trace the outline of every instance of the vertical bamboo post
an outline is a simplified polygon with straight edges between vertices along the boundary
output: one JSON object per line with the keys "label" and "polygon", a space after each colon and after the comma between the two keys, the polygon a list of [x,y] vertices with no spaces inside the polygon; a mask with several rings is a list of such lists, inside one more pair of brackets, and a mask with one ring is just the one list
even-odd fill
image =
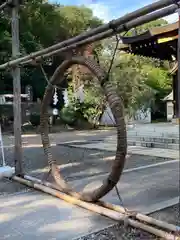
{"label": "vertical bamboo post", "polygon": [[[17,175],[21,175],[23,171],[22,162],[22,150],[21,129],[21,87],[20,70],[19,66],[15,66],[12,68],[13,84],[13,91],[14,99],[13,103],[14,119],[14,133],[15,143],[14,141],[15,147],[14,152],[15,168],[15,172]],[[20,53],[19,32],[19,0],[13,0],[12,13],[11,27],[12,29],[12,58],[15,59],[19,57]]]}

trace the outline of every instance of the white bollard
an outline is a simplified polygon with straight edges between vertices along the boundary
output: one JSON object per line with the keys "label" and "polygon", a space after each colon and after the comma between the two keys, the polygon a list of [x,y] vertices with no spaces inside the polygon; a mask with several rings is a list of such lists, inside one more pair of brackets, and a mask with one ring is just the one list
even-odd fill
{"label": "white bollard", "polygon": [[5,160],[4,149],[3,141],[2,137],[1,124],[0,127],[0,144],[2,156],[2,166],[0,168],[0,179],[4,178],[5,177],[9,178],[10,177],[15,173],[15,169],[14,167],[6,166]]}

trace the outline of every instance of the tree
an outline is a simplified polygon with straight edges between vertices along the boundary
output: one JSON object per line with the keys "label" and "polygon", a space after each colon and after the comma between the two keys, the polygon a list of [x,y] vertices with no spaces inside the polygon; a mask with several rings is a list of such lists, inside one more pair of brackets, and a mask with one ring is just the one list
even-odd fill
{"label": "tree", "polygon": [[[102,23],[101,21],[94,16],[91,10],[85,7],[69,7],[56,4],[51,4],[47,1],[43,0],[25,0],[23,6],[20,10],[20,32],[21,50],[21,54],[25,55],[69,38],[82,32],[87,30],[87,28],[92,28]],[[33,86],[34,96],[42,98],[46,81],[39,67],[25,67],[21,69],[22,85],[22,92],[24,89],[25,85],[30,84]],[[0,43],[0,63],[7,62],[11,57],[11,33],[9,12],[7,11],[5,14],[0,16],[0,25],[1,23],[0,34],[1,38]],[[7,72],[1,72],[1,93],[12,92],[12,79],[11,74],[8,70]],[[53,61],[51,66],[47,66],[45,61],[44,67],[48,78],[52,75],[57,66],[63,61],[64,57],[60,55],[52,58]]]}
{"label": "tree", "polygon": [[84,6],[76,7],[78,6],[59,6],[58,10],[61,16],[62,14],[64,21],[64,27],[65,25],[69,32],[67,38],[74,36],[75,36],[80,33],[88,30],[88,29],[96,27],[103,23],[102,22],[102,21],[98,19],[99,18],[93,16],[92,10]]}
{"label": "tree", "polygon": [[[110,76],[109,81],[111,81],[116,85],[119,95],[123,98],[124,104],[128,114],[133,115],[139,109],[146,111],[150,107],[154,109],[156,105],[156,108],[162,102],[161,99],[167,94],[171,87],[171,80],[168,74],[168,70],[166,66],[163,62],[158,59],[146,58],[147,57],[137,56],[117,51],[114,60]],[[103,50],[98,56],[101,65],[108,71],[112,58],[116,44],[116,39],[115,37],[102,41]]]}
{"label": "tree", "polygon": [[[21,51],[22,55],[35,51],[36,51],[60,41],[67,39],[87,30],[98,26],[103,23],[98,18],[94,17],[92,11],[84,6],[77,7],[73,6],[63,6],[59,4],[51,4],[47,1],[43,0],[26,0],[24,5],[20,11],[20,29]],[[148,103],[149,96],[154,96],[154,92],[159,93],[162,97],[168,90],[168,80],[166,69],[159,69],[159,65],[163,66],[158,60],[154,60],[132,56],[125,54],[121,56],[116,55],[113,68],[112,70],[111,79],[117,86],[126,106],[132,106],[136,109],[145,97]],[[47,84],[40,67],[25,67],[21,69],[22,81],[22,92],[27,84],[32,84],[35,98],[39,97],[42,98],[46,84]],[[0,22],[1,26],[0,33],[1,38],[0,43],[0,63],[8,61],[11,57],[11,34],[9,13],[8,10],[5,14],[0,16]],[[114,38],[113,38],[102,41],[101,43],[93,44],[93,48],[92,53],[108,71],[108,69],[115,44]],[[12,92],[12,78],[10,72],[6,71],[7,72],[1,72],[1,93]],[[50,78],[57,66],[62,62],[64,58],[61,54],[52,58],[52,66],[46,65],[45,64],[44,69],[49,79]],[[165,20],[160,19],[147,24],[145,24],[137,28],[139,34],[142,32],[153,26],[161,26],[167,23]],[[76,54],[82,55],[86,48],[86,46],[76,50]],[[157,73],[162,82],[158,85],[155,78],[156,78]],[[82,77],[88,78],[92,80],[92,76],[86,75]],[[62,87],[67,85],[67,81],[65,78]],[[101,92],[97,83],[96,86],[97,91]],[[93,87],[90,83],[87,87],[93,89]],[[102,99],[101,93],[98,97]],[[145,75],[147,71],[150,75]],[[126,79],[126,82],[125,82],[121,79]],[[128,34],[132,34],[131,30]],[[140,93],[139,89],[143,89]],[[166,84],[165,89],[163,84]]]}
{"label": "tree", "polygon": [[126,36],[138,35],[143,33],[148,30],[155,27],[160,27],[165,25],[169,23],[166,20],[162,19],[157,19],[159,20],[155,20],[150,22],[137,27],[134,29],[127,32]]}

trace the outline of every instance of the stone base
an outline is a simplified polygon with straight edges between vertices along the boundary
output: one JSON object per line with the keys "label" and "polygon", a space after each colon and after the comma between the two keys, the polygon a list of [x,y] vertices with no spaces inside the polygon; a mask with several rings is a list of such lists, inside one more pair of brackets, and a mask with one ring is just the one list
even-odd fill
{"label": "stone base", "polygon": [[173,118],[172,121],[173,124],[180,124],[180,118]]}
{"label": "stone base", "polygon": [[15,173],[15,169],[13,166],[13,168],[9,166],[3,166],[1,167],[0,168],[0,179],[4,178],[5,177],[9,178],[13,176],[12,175]]}

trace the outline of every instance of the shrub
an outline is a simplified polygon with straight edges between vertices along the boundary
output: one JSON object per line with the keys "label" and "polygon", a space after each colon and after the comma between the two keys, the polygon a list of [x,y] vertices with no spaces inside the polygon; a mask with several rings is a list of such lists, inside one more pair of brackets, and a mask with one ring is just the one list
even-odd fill
{"label": "shrub", "polygon": [[36,127],[40,125],[40,115],[38,114],[31,114],[30,117],[30,121],[32,125],[32,126]]}
{"label": "shrub", "polygon": [[76,115],[76,111],[71,104],[70,106],[66,107],[63,108],[60,113],[60,116],[63,122],[63,123],[71,125],[73,125],[77,119]]}

